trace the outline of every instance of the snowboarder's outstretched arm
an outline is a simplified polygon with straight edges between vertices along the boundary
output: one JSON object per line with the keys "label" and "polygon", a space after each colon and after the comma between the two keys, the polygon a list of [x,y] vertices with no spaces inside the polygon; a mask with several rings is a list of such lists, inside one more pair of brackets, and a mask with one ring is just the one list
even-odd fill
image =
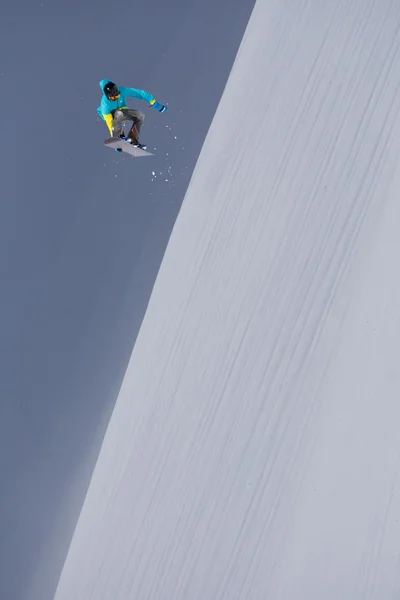
{"label": "snowboarder's outstretched arm", "polygon": [[143,90],[134,88],[130,88],[120,87],[120,90],[123,90],[126,97],[131,97],[143,100],[149,102],[150,105],[160,112],[165,112],[167,109],[167,107],[157,102],[153,95]]}

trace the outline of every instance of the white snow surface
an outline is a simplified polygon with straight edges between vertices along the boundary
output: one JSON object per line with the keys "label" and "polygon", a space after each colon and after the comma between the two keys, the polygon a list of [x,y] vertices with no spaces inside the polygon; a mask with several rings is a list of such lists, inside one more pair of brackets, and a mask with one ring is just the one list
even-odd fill
{"label": "white snow surface", "polygon": [[174,228],[91,482],[55,597],[59,600],[398,600],[400,596],[400,206],[400,4],[398,0],[258,0]]}

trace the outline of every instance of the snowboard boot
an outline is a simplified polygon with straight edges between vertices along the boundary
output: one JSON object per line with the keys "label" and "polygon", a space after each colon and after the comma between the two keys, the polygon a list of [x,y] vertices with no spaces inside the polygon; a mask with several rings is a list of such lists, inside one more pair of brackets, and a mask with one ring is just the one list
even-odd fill
{"label": "snowboard boot", "polygon": [[144,144],[139,143],[139,133],[137,128],[136,123],[134,123],[131,128],[128,134],[128,140],[130,140],[132,145],[144,150],[148,147]]}
{"label": "snowboard boot", "polygon": [[137,144],[133,144],[134,146],[139,148],[140,149],[145,150],[147,149],[147,145],[145,144],[143,144],[139,142],[135,143]]}

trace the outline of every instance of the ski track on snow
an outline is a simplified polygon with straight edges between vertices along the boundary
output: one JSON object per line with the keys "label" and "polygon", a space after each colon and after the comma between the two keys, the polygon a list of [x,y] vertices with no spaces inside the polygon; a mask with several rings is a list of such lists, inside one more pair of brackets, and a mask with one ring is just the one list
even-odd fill
{"label": "ski track on snow", "polygon": [[395,0],[285,0],[258,0],[172,235],[100,455],[56,595],[56,600],[265,600],[360,600],[400,598],[399,542],[400,374],[399,364],[399,212],[400,4]]}

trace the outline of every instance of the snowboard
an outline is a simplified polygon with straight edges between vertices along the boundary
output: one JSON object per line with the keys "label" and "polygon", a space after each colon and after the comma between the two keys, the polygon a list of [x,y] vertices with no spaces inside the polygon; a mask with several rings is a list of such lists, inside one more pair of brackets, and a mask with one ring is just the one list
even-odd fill
{"label": "snowboard", "polygon": [[147,156],[151,156],[154,154],[144,150],[133,146],[128,142],[120,138],[109,138],[104,141],[104,145],[115,150],[119,150],[130,155],[135,158]]}

